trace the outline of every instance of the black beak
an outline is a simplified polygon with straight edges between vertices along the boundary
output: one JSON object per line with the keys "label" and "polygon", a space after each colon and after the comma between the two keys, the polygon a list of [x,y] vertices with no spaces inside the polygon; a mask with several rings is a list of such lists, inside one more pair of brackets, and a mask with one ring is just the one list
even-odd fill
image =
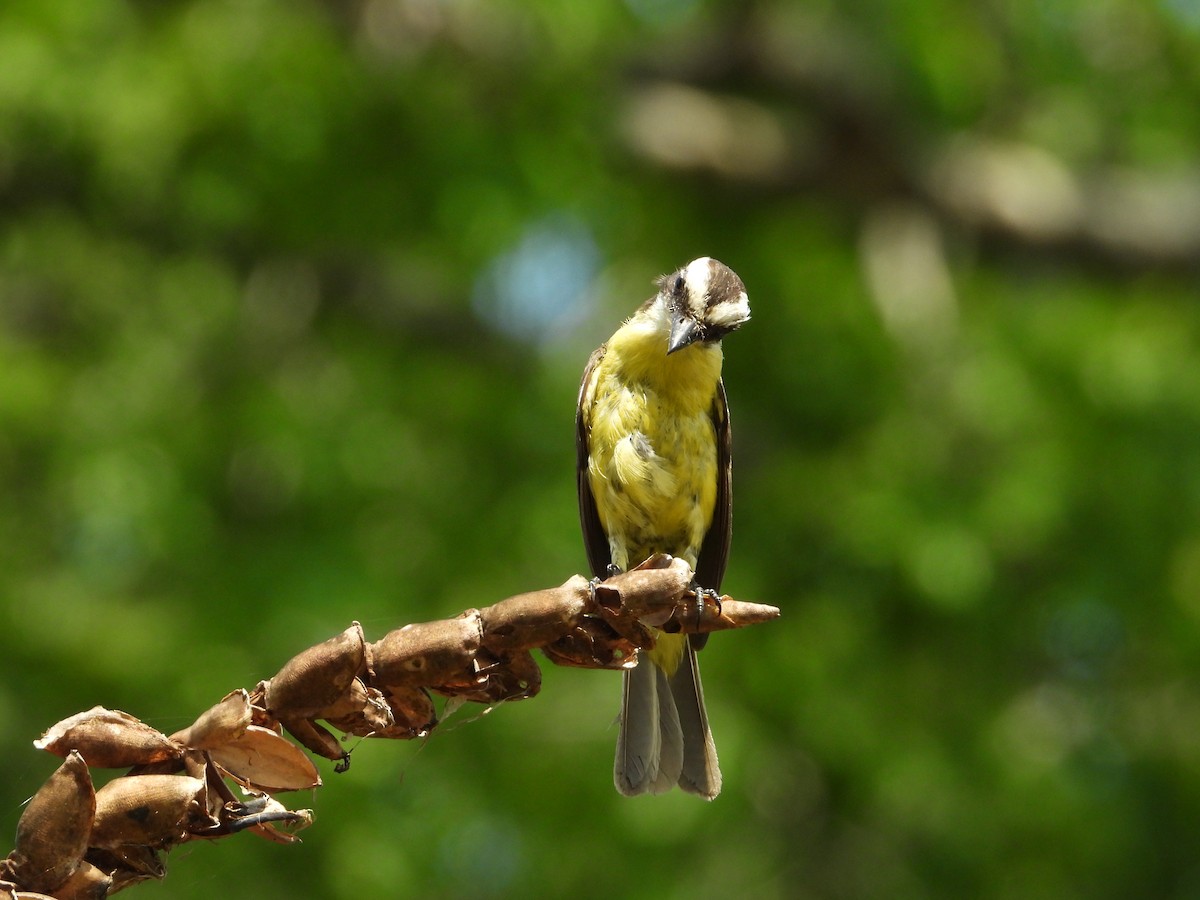
{"label": "black beak", "polygon": [[702,332],[696,320],[684,314],[676,314],[673,319],[670,332],[667,353],[669,355],[689,345],[701,337]]}

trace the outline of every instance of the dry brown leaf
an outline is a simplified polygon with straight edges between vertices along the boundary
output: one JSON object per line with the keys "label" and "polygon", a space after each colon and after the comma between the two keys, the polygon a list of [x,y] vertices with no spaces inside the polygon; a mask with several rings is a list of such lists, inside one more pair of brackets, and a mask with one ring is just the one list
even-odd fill
{"label": "dry brown leaf", "polygon": [[342,633],[295,656],[265,686],[265,701],[268,709],[280,717],[299,718],[319,716],[321,711],[335,704],[350,687],[355,678],[365,667],[365,639],[360,624],[355,622]]}
{"label": "dry brown leaf", "polygon": [[409,686],[434,688],[446,685],[472,685],[477,683],[471,666],[481,644],[482,627],[478,610],[468,610],[456,618],[433,622],[412,624],[392,631],[369,648],[375,684],[381,687]]}
{"label": "dry brown leaf", "polygon": [[251,723],[252,711],[248,692],[242,688],[228,694],[218,703],[201,714],[190,727],[172,735],[172,739],[186,748],[204,750],[222,746],[240,737]]}
{"label": "dry brown leaf", "polygon": [[79,752],[68,752],[66,759],[42,786],[29,802],[18,823],[15,847],[8,859],[8,867],[17,885],[34,892],[53,891],[65,883],[80,865],[89,842],[89,835],[96,810],[96,794],[87,766]]}
{"label": "dry brown leaf", "polygon": [[188,776],[148,774],[116,778],[96,792],[96,815],[89,846],[113,850],[132,846],[158,848],[186,841],[189,826],[207,819],[206,781]]}
{"label": "dry brown leaf", "polygon": [[54,900],[104,900],[109,894],[114,880],[99,868],[84,860],[72,876],[62,885],[54,891]]}
{"label": "dry brown leaf", "polygon": [[240,738],[211,751],[214,761],[236,778],[264,791],[285,791],[310,789],[320,786],[321,780],[315,765],[298,747],[272,730],[251,725]]}
{"label": "dry brown leaf", "polygon": [[92,768],[124,768],[132,766],[152,764],[180,757],[183,749],[157,730],[126,713],[97,706],[90,710],[65,719],[52,726],[33,746],[64,757],[72,750],[78,751]]}

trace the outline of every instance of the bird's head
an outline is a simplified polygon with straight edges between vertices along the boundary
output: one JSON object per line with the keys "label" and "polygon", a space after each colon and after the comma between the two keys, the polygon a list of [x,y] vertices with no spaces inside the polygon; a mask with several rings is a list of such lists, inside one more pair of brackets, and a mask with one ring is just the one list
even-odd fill
{"label": "bird's head", "polygon": [[714,259],[702,256],[682,268],[658,280],[659,296],[670,316],[671,324],[667,353],[671,354],[696,342],[715,342],[736,329],[750,319],[749,303],[743,282],[729,267]]}

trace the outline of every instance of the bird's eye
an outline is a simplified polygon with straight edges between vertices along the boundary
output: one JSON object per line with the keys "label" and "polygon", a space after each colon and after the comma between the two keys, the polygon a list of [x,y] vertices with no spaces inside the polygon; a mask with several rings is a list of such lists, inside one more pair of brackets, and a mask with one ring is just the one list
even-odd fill
{"label": "bird's eye", "polygon": [[675,277],[673,287],[674,292],[680,294],[683,292],[685,284],[685,280],[682,274],[677,274]]}

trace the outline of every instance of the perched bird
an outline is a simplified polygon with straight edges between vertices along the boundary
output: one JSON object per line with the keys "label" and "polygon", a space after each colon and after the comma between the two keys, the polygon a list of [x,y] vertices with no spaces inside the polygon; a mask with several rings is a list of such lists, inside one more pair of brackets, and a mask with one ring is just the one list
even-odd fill
{"label": "perched bird", "polygon": [[[577,411],[577,469],[580,518],[592,574],[602,578],[637,565],[659,551],[685,559],[693,568],[697,586],[717,593],[726,567],[731,533],[730,427],[722,375],[721,339],[751,318],[747,295],[741,279],[723,263],[705,256],[658,280],[658,290],[591,356],[583,376]],[[708,636],[659,633],[653,650],[639,652],[638,665],[625,671],[614,773],[615,786],[623,794],[662,793],[677,785],[711,800],[721,790],[721,776],[708,722],[696,656]]]}

